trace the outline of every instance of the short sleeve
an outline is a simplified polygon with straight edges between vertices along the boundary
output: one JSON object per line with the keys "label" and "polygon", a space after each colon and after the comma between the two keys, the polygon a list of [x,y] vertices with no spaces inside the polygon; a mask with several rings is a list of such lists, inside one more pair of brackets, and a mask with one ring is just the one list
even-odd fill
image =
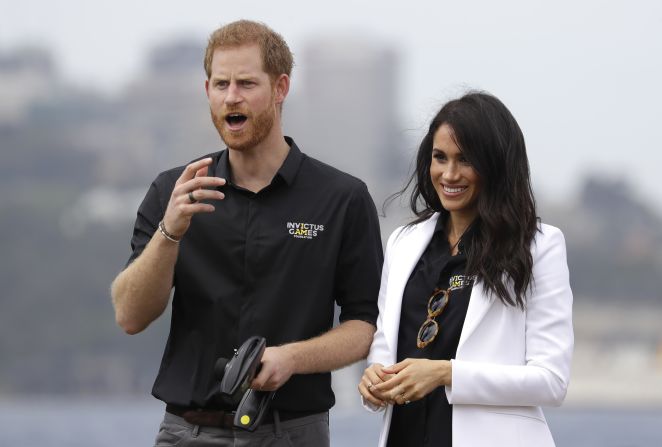
{"label": "short sleeve", "polygon": [[151,184],[143,200],[138,209],[131,240],[132,253],[125,266],[125,268],[133,262],[143,251],[157,229],[160,221],[163,217],[169,198],[174,187],[174,182],[169,182],[166,173],[162,173]]}
{"label": "short sleeve", "polygon": [[339,256],[335,281],[334,294],[336,301],[341,308],[340,321],[355,320],[361,320],[375,325],[378,313],[377,302],[383,258],[383,254],[379,224],[376,208],[365,184],[361,181],[358,186],[354,188],[350,197],[344,222],[342,241]]}

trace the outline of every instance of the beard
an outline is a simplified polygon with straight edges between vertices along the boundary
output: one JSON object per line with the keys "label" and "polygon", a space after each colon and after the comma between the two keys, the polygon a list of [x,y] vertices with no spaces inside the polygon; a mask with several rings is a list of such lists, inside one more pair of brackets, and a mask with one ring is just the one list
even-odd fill
{"label": "beard", "polygon": [[[260,144],[266,139],[273,127],[275,119],[275,105],[272,101],[269,107],[255,115],[239,110],[229,109],[220,114],[215,112],[211,107],[210,110],[212,121],[222,139],[229,148],[240,151],[246,151]],[[239,132],[232,131],[227,128],[225,118],[230,113],[241,113],[247,116],[246,126]]]}

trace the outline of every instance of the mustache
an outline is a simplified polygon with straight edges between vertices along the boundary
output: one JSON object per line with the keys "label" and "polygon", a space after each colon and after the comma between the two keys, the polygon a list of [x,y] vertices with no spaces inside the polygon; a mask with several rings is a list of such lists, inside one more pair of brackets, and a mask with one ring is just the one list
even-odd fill
{"label": "mustache", "polygon": [[240,114],[248,117],[252,114],[249,111],[241,107],[224,107],[220,112],[221,117],[224,119],[229,115],[232,114]]}

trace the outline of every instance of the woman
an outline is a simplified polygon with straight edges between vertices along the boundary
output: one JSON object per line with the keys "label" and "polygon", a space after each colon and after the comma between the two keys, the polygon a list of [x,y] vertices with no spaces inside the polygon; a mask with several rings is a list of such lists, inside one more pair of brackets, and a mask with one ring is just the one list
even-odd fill
{"label": "woman", "polygon": [[537,218],[523,135],[513,116],[498,99],[488,94],[472,92],[445,105],[433,120],[418,150],[416,169],[407,186],[414,185],[410,205],[417,219],[392,233],[387,245],[379,301],[378,326],[359,388],[365,406],[374,411],[386,409],[379,446],[438,446],[469,447],[492,446],[554,446],[541,406],[559,406],[564,399],[568,384],[573,342],[571,314],[572,301],[563,234],[556,228],[540,223]]}

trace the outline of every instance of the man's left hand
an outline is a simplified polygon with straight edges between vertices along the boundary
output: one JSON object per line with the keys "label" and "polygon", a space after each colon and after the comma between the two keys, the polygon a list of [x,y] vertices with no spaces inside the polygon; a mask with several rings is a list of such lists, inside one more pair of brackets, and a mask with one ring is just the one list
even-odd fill
{"label": "man's left hand", "polygon": [[263,391],[274,391],[281,387],[295,373],[295,361],[291,351],[291,347],[284,345],[285,346],[269,347],[266,348],[261,360],[261,367],[260,371],[251,384],[251,388]]}

